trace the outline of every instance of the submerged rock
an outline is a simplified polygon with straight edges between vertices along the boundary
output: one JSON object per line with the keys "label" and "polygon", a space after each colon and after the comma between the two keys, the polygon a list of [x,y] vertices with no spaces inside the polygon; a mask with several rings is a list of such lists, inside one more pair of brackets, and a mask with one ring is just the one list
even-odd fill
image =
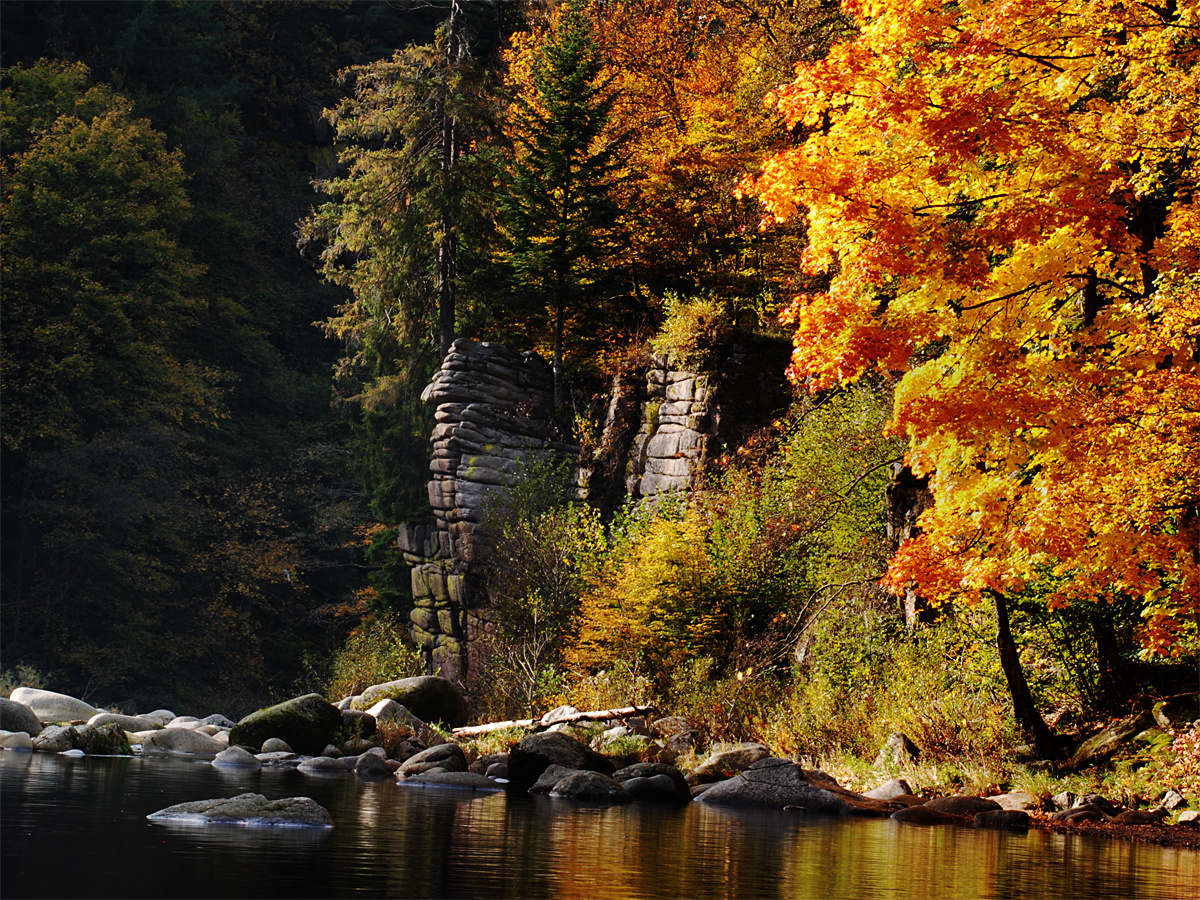
{"label": "submerged rock", "polygon": [[993,800],[980,797],[956,795],[936,798],[925,803],[923,808],[949,814],[955,816],[972,816],[981,812],[1000,810],[1001,806]]}
{"label": "submerged rock", "polygon": [[236,746],[227,748],[218,753],[211,764],[218,767],[242,768],[257,770],[262,768],[262,763],[256,757],[243,747]]}
{"label": "submerged rock", "polygon": [[926,805],[909,807],[894,812],[890,818],[898,822],[917,825],[939,825],[963,823],[963,818],[949,813],[930,808]]}
{"label": "submerged rock", "polygon": [[690,789],[682,773],[674,766],[668,764],[647,762],[633,764],[618,771],[612,776],[631,794],[639,800],[666,802],[687,802],[691,800]]}
{"label": "submerged rock", "polygon": [[1003,828],[1027,828],[1030,823],[1030,816],[1026,810],[1013,808],[1005,808],[998,810],[993,810],[978,812],[974,817],[974,827]]}
{"label": "submerged rock", "polygon": [[333,823],[329,812],[309,797],[295,797],[278,800],[268,800],[263,794],[245,793],[234,797],[181,803],[147,815],[147,819],[157,822],[176,822],[204,825],[226,825],[331,828]]}
{"label": "submerged rock", "polygon": [[447,743],[434,746],[419,752],[405,760],[399,768],[399,773],[406,776],[421,774],[435,769],[445,772],[464,772],[468,770],[468,765],[461,747],[455,743]]}
{"label": "submerged rock", "polygon": [[429,772],[401,778],[400,784],[418,786],[435,786],[493,792],[503,790],[503,786],[485,776],[471,772]]}
{"label": "submerged rock", "polygon": [[557,783],[550,793],[554,796],[583,801],[595,801],[625,803],[632,802],[635,798],[611,777],[594,771],[578,771],[569,774]]}
{"label": "submerged rock", "polygon": [[886,809],[883,802],[871,800],[840,788],[833,790],[815,785],[809,781],[802,767],[788,760],[768,758],[756,763],[741,774],[716,784],[696,797],[697,801],[715,805],[788,807],[819,815],[885,815]]}

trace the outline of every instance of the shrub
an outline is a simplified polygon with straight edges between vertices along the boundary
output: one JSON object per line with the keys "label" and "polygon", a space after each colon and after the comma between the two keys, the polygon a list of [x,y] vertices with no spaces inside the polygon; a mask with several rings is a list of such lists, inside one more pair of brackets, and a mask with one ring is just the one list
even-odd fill
{"label": "shrub", "polygon": [[682,298],[668,291],[664,299],[667,317],[657,336],[650,342],[655,353],[667,354],[677,366],[695,371],[702,371],[710,367],[717,353],[731,338],[735,322],[725,304],[713,298]]}
{"label": "shrub", "polygon": [[367,616],[349,635],[343,647],[334,654],[330,667],[330,674],[325,693],[327,697],[336,698],[358,694],[373,685],[423,674],[423,664],[420,654],[410,645],[406,624],[397,614],[385,612],[376,612]]}

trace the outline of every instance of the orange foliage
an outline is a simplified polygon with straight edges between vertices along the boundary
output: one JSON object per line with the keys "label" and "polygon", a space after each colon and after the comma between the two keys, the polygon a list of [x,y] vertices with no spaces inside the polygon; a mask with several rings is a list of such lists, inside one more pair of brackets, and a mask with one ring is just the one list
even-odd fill
{"label": "orange foliage", "polygon": [[802,267],[833,276],[829,292],[796,297],[785,315],[796,331],[792,373],[817,388],[875,371],[899,375],[893,427],[910,439],[909,463],[931,475],[936,504],[922,518],[923,535],[900,549],[886,583],[896,590],[913,578],[932,599],[1016,590],[1047,573],[1070,576],[1047,597],[1054,605],[1123,592],[1145,599],[1147,648],[1164,653],[1195,647],[1200,527],[1200,213],[1195,204],[1200,103],[1200,18],[1195,1],[1156,5],[1097,0],[1029,0],[1021,3],[861,0],[845,4],[857,19],[860,37],[807,64],[770,99],[792,125],[808,132],[803,144],[774,155],[742,189],[759,197],[779,220],[804,214],[809,240]]}

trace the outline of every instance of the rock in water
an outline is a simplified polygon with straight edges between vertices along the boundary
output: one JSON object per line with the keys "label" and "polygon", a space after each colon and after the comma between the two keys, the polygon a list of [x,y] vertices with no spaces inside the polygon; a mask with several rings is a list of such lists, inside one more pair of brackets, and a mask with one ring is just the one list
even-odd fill
{"label": "rock in water", "polygon": [[638,799],[665,802],[689,802],[691,798],[690,789],[681,772],[674,766],[662,763],[643,762],[632,765],[617,771],[613,776],[616,781],[624,786],[626,790]]}
{"label": "rock in water", "polygon": [[555,785],[550,795],[577,800],[622,803],[632,802],[635,798],[611,777],[594,771],[579,771],[567,775]]}
{"label": "rock in water", "polygon": [[979,797],[955,795],[933,799],[924,804],[925,809],[941,812],[956,816],[972,816],[981,812],[995,811],[1002,809],[1001,805],[993,800]]}
{"label": "rock in water", "polygon": [[761,743],[743,743],[739,744],[714,747],[709,756],[691,772],[693,783],[702,783],[723,780],[739,773],[758,761],[771,757],[770,749]]}
{"label": "rock in water", "polygon": [[343,722],[342,712],[315,693],[295,698],[253,713],[239,721],[230,732],[229,743],[259,749],[269,738],[280,738],[297,752],[306,755],[319,755],[341,727]]}
{"label": "rock in water", "polygon": [[37,716],[40,721],[47,724],[66,722],[86,722],[100,711],[81,700],[60,693],[25,687],[20,687],[12,691],[10,699],[27,707]]}
{"label": "rock in water", "polygon": [[544,732],[528,736],[520,741],[509,754],[508,769],[509,779],[514,788],[523,791],[527,791],[550,765],[559,765],[567,769],[596,771],[610,776],[616,771],[611,761],[570,736],[555,732]]}
{"label": "rock in water", "polygon": [[250,826],[331,828],[334,824],[329,812],[309,797],[295,797],[278,800],[269,800],[261,794],[245,793],[234,797],[189,802],[175,805],[148,815],[149,820],[157,822],[175,822],[204,825],[219,824]]}
{"label": "rock in water", "polygon": [[869,800],[841,789],[837,793],[809,782],[802,768],[788,760],[768,758],[759,761],[741,774],[716,784],[696,797],[697,801],[715,805],[792,807],[816,815],[882,815],[885,809],[880,801]]}
{"label": "rock in water", "polygon": [[141,733],[143,751],[157,750],[171,752],[211,754],[217,754],[227,749],[226,745],[203,733],[183,728],[165,728],[147,733]]}
{"label": "rock in water", "polygon": [[357,709],[367,710],[383,699],[393,700],[404,707],[423,722],[439,722],[450,727],[457,727],[466,723],[468,712],[466,701],[458,686],[447,679],[434,676],[419,676],[390,682],[369,687],[353,705]]}
{"label": "rock in water", "polygon": [[243,768],[257,770],[262,768],[261,762],[252,754],[244,748],[239,746],[234,746],[217,753],[212,765],[218,767]]}
{"label": "rock in water", "polygon": [[400,767],[400,774],[407,776],[420,774],[436,769],[446,772],[460,772],[467,771],[468,767],[465,756],[460,746],[455,743],[447,743],[429,748],[416,754],[404,761]]}
{"label": "rock in water", "polygon": [[1029,828],[1030,818],[1028,812],[1022,809],[1004,808],[999,810],[981,811],[974,816],[974,827],[1003,828]]}
{"label": "rock in water", "polygon": [[44,724],[31,708],[22,703],[0,697],[0,730],[12,732],[23,732],[31,736],[40,733]]}

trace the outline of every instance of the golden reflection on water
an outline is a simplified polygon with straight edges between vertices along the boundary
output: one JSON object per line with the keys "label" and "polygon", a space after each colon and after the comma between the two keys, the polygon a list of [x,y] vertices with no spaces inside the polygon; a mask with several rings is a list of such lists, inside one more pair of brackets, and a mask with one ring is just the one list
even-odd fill
{"label": "golden reflection on water", "polygon": [[[401,786],[393,781],[362,782],[355,778],[312,778],[281,772],[227,773],[197,764],[143,760],[73,760],[6,753],[0,759],[0,786],[4,789],[2,895],[29,896],[25,884],[43,885],[40,875],[67,846],[88,860],[79,885],[118,884],[121,872],[141,871],[147,886],[187,883],[195,896],[246,896],[247,880],[269,879],[280,896],[515,897],[593,898],[722,897],[1042,898],[1046,897],[1177,898],[1200,896],[1200,853],[1079,836],[902,825],[886,820],[815,820],[784,811],[719,809],[695,803],[682,807],[582,805],[554,798]],[[338,826],[324,832],[170,827],[146,823],[145,814],[181,801],[253,790],[273,797],[310,795],[329,808]],[[60,896],[80,896],[71,872],[64,871]],[[23,868],[32,882],[15,880]]]}

